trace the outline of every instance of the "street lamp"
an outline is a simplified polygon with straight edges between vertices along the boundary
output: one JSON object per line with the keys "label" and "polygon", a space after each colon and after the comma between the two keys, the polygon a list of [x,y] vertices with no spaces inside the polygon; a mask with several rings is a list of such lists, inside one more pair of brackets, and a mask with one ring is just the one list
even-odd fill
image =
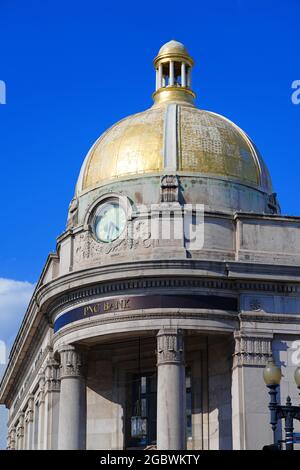
{"label": "street lamp", "polygon": [[[277,390],[282,376],[280,368],[275,364],[272,358],[266,365],[263,374],[264,381],[269,390],[270,400],[269,404],[270,416],[270,422],[273,433],[273,440],[274,446],[278,447],[279,443],[276,440],[276,432],[277,424],[279,419],[285,419],[285,422],[286,450],[293,450],[294,439],[295,437],[293,431],[294,430],[293,423],[294,419],[300,420],[300,406],[292,406],[291,399],[288,395],[285,406],[277,403]],[[299,390],[300,388],[300,367],[297,367],[294,374],[294,379]]]}

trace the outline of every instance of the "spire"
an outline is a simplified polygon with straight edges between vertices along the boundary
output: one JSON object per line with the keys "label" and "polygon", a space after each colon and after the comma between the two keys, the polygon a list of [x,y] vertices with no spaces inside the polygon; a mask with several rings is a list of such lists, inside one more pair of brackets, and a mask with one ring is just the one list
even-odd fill
{"label": "spire", "polygon": [[156,104],[160,104],[166,102],[184,102],[192,105],[195,97],[194,93],[191,89],[191,72],[194,62],[184,45],[178,41],[172,40],[162,46],[157,56],[154,60],[154,65],[156,72],[156,90],[153,94],[153,98]]}

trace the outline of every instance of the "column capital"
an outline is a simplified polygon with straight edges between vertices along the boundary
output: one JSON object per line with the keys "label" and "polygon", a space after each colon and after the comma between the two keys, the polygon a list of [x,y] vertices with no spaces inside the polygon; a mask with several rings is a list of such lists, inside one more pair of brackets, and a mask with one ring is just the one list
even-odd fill
{"label": "column capital", "polygon": [[32,395],[30,395],[28,400],[27,407],[25,411],[25,421],[26,423],[33,422],[34,403],[34,396]]}
{"label": "column capital", "polygon": [[25,415],[22,411],[19,416],[19,418],[16,430],[17,437],[23,437],[24,435],[24,415]]}
{"label": "column capital", "polygon": [[15,428],[13,428],[9,431],[8,436],[8,438],[7,443],[9,447],[7,447],[11,450],[15,450],[16,446],[16,432]]}
{"label": "column capital", "polygon": [[167,364],[171,363],[180,365],[184,363],[184,344],[183,331],[179,329],[173,328],[167,329],[162,329],[158,331],[157,338],[157,365]]}
{"label": "column capital", "polygon": [[45,376],[45,393],[53,392],[61,390],[60,389],[60,364],[52,357],[50,357],[47,361],[44,372]]}
{"label": "column capital", "polygon": [[6,449],[9,450],[11,450],[11,438],[10,434],[8,434],[7,439],[7,445]]}
{"label": "column capital", "polygon": [[61,362],[60,367],[60,378],[61,380],[65,378],[72,377],[79,377],[83,376],[84,372],[84,355],[82,351],[78,350],[75,346],[69,345],[63,345],[57,350],[60,355]]}
{"label": "column capital", "polygon": [[271,334],[258,335],[249,333],[250,334],[239,331],[234,332],[235,346],[235,350],[233,356],[233,367],[249,366],[264,367],[268,359],[272,357],[272,343],[273,335]]}
{"label": "column capital", "polygon": [[45,377],[43,372],[40,372],[38,378],[39,376],[39,386],[37,394],[37,398],[39,402],[39,404],[44,402],[45,398]]}

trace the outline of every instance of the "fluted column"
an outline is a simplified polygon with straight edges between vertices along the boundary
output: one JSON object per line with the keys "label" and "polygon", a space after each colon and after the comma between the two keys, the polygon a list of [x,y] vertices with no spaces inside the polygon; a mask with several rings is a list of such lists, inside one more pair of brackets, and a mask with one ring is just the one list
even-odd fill
{"label": "fluted column", "polygon": [[26,442],[25,447],[28,451],[29,450],[33,448],[33,417],[34,397],[30,395],[28,402],[27,408],[25,412],[26,433]]}
{"label": "fluted column", "polygon": [[59,350],[61,360],[60,373],[61,384],[59,414],[59,425],[58,448],[67,450],[86,449],[86,386],[83,374],[83,357],[81,352],[77,350],[73,346],[64,345]]}
{"label": "fluted column", "polygon": [[50,450],[57,449],[58,445],[58,434],[59,412],[59,399],[60,391],[59,368],[59,364],[52,355],[48,360],[45,369],[45,414],[44,437],[44,448]]}
{"label": "fluted column", "polygon": [[186,448],[186,408],[185,385],[184,343],[183,334],[181,330],[173,329],[161,329],[157,336],[157,372],[158,376],[157,391],[157,448],[160,450],[182,450]]}
{"label": "fluted column", "polygon": [[45,414],[45,389],[44,391],[45,383],[45,378],[43,374],[40,374],[39,382],[38,401],[39,410],[38,415],[38,449],[43,451],[44,447],[44,436]]}

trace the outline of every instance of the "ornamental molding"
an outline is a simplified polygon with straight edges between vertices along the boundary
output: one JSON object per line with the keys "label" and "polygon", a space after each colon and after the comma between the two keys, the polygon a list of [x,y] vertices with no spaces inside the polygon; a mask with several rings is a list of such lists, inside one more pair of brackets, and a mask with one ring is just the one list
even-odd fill
{"label": "ornamental molding", "polygon": [[45,378],[44,373],[43,371],[38,374],[39,378],[38,385],[38,390],[35,396],[35,402],[38,402],[39,406],[40,405],[45,402]]}
{"label": "ornamental molding", "polygon": [[177,175],[166,175],[161,177],[160,186],[160,188],[161,202],[165,202],[170,203],[179,201],[179,183]]}
{"label": "ornamental molding", "polygon": [[179,329],[163,329],[158,331],[157,338],[157,366],[170,364],[184,365],[184,342],[183,331]]}
{"label": "ornamental molding", "polygon": [[30,395],[28,400],[27,407],[25,411],[25,421],[26,423],[33,422],[34,416],[34,396],[32,395]]}
{"label": "ornamental molding", "polygon": [[23,412],[19,414],[18,421],[16,429],[16,436],[19,438],[24,436],[24,418],[25,414]]}
{"label": "ornamental molding", "polygon": [[249,336],[238,331],[234,333],[235,345],[235,349],[233,357],[233,368],[237,367],[246,366],[264,367],[269,359],[272,357],[272,336]]}
{"label": "ornamental molding", "polygon": [[154,240],[151,239],[151,233],[149,230],[149,222],[146,220],[128,222],[126,229],[126,234],[115,240],[110,243],[100,242],[94,239],[91,229],[80,233],[74,237],[74,268],[76,269],[77,266],[81,267],[86,263],[88,264],[97,262],[102,264],[107,263],[107,257],[123,255],[121,256],[128,256],[128,251],[140,249],[147,249],[154,246]]}
{"label": "ornamental molding", "polygon": [[8,434],[7,445],[7,449],[10,450],[15,450],[16,446],[16,431],[15,429],[11,429]]}
{"label": "ornamental molding", "polygon": [[[243,291],[255,291],[272,294],[300,294],[300,286],[296,285],[280,284],[273,282],[262,282],[240,281],[224,279],[176,277],[178,278],[171,277],[165,278],[161,278],[131,279],[119,281],[97,284],[73,290],[65,294],[60,295],[51,305],[48,310],[48,316],[51,317],[54,313],[59,313],[67,307],[76,305],[88,300],[96,299],[104,295],[122,294],[125,290],[127,295],[134,291],[149,289],[154,291],[157,289],[174,289],[178,290],[203,289],[228,291],[232,294],[240,295]],[[257,303],[252,313],[261,311]]]}
{"label": "ornamental molding", "polygon": [[250,304],[249,304],[251,311],[261,311],[262,309],[262,304],[261,300],[257,298],[254,298],[250,300]]}
{"label": "ornamental molding", "polygon": [[60,379],[62,380],[66,378],[75,377],[79,378],[84,376],[84,357],[83,352],[70,345],[63,345],[57,350],[60,355]]}
{"label": "ornamental molding", "polygon": [[47,360],[46,365],[44,370],[45,378],[45,394],[53,392],[59,392],[60,390],[60,365],[53,357],[53,355],[51,355],[50,359]]}

